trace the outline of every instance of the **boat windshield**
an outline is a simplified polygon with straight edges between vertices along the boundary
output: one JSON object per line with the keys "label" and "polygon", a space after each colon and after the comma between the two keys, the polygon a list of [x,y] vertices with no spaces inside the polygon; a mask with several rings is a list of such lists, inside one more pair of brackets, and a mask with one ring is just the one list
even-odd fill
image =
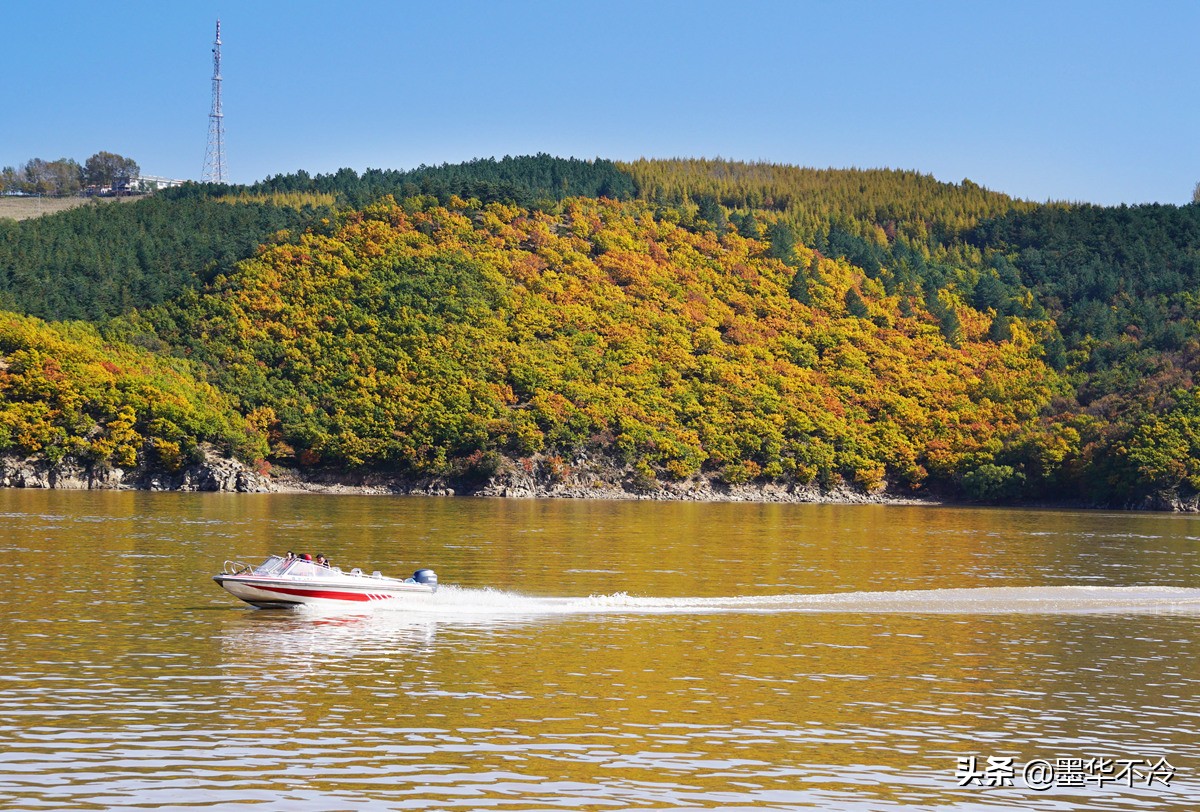
{"label": "boat windshield", "polygon": [[285,570],[287,562],[282,556],[276,555],[272,555],[259,566],[255,568],[255,574],[262,575],[274,575],[279,574]]}
{"label": "boat windshield", "polygon": [[282,572],[288,576],[311,577],[326,575],[329,573],[329,569],[312,561],[300,559],[294,559],[286,564],[288,564]]}
{"label": "boat windshield", "polygon": [[326,566],[315,562],[299,558],[288,559],[278,555],[272,555],[255,569],[255,574],[268,576],[313,577],[327,576],[332,572],[338,572]]}

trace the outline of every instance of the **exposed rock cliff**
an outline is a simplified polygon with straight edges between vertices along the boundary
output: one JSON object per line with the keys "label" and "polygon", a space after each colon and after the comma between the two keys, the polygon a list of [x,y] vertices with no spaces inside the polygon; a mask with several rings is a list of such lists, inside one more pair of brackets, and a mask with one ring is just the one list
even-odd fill
{"label": "exposed rock cliff", "polygon": [[110,489],[247,492],[267,492],[273,489],[269,478],[247,468],[237,460],[221,457],[208,449],[202,460],[175,472],[139,468],[125,469],[108,466],[88,465],[69,457],[56,463],[43,458],[23,458],[0,455],[0,486],[10,487],[66,489],[71,490]]}

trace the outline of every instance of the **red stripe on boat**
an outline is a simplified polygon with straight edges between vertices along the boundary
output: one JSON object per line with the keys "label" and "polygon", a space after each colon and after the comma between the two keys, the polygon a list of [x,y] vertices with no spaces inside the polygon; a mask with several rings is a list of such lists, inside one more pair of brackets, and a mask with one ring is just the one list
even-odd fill
{"label": "red stripe on boat", "polygon": [[255,585],[255,588],[265,591],[314,598],[355,601],[369,601],[375,599],[385,599],[393,596],[352,592],[310,589]]}

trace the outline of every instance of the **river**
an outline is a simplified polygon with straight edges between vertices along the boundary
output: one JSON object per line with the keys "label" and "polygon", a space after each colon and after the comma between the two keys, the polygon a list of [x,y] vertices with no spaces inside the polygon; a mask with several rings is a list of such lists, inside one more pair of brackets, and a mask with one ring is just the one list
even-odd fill
{"label": "river", "polygon": [[[1200,583],[1200,519],[1176,515],[864,505],[773,505],[0,490],[0,552],[7,567],[0,613],[0,809],[74,809],[503,810],[621,809],[1127,810],[1200,808]],[[435,604],[416,613],[377,607],[356,613],[250,609],[211,582],[227,557],[251,561],[285,549],[330,555],[335,564],[400,575],[433,566],[443,583]]]}

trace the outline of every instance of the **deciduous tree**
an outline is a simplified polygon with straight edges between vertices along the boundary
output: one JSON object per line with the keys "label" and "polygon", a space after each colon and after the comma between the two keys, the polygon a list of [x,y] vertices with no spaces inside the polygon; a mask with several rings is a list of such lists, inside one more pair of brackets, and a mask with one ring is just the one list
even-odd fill
{"label": "deciduous tree", "polygon": [[84,165],[83,175],[87,185],[116,191],[127,190],[131,182],[140,177],[140,168],[135,160],[111,152],[100,151],[87,159]]}

